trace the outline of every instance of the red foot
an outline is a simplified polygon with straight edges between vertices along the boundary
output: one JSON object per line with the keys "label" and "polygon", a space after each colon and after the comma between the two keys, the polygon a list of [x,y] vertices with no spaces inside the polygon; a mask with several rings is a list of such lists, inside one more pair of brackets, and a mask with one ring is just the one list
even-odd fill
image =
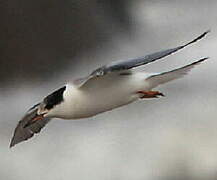
{"label": "red foot", "polygon": [[164,96],[164,94],[158,91],[139,91],[136,93],[143,94],[143,96],[139,98],[142,98],[140,99],[147,98],[158,98],[160,96]]}

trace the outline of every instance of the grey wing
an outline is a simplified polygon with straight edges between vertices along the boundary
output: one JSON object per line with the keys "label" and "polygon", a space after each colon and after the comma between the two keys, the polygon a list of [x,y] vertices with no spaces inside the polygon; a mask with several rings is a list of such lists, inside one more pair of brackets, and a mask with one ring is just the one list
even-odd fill
{"label": "grey wing", "polygon": [[26,124],[36,115],[37,111],[37,106],[35,107],[30,109],[25,116],[21,119],[16,127],[15,131],[10,144],[10,147],[12,147],[17,144],[21,142],[29,139],[29,138],[33,137],[35,133],[39,133],[44,126],[50,121],[50,118],[45,118],[39,121],[37,121],[29,126],[25,127]]}
{"label": "grey wing", "polygon": [[165,57],[177,51],[182,49],[191,44],[196,42],[202,38],[208,33],[211,31],[207,31],[205,32],[193,40],[183,45],[173,48],[161,51],[151,54],[141,57],[124,61],[117,62],[103,66],[93,71],[88,77],[79,79],[74,83],[80,87],[86,83],[89,80],[96,77],[103,76],[109,73],[127,71],[133,68],[147,64],[155,61]]}

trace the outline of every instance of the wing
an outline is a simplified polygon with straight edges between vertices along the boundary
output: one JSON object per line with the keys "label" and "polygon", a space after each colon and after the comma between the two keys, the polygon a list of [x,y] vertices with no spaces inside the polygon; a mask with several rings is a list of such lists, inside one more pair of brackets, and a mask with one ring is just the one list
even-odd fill
{"label": "wing", "polygon": [[28,111],[26,115],[21,119],[15,129],[13,137],[10,144],[10,147],[12,147],[17,144],[23,141],[27,140],[32,137],[33,137],[35,133],[39,133],[41,130],[50,120],[49,118],[45,118],[39,121],[37,121],[32,124],[28,126],[26,126],[31,119],[35,117],[37,112],[37,108],[39,104],[36,105]]}
{"label": "wing", "polygon": [[198,65],[204,61],[208,59],[209,58],[203,58],[199,60],[183,67],[167,72],[162,73],[153,75],[147,78],[146,81],[149,83],[150,89],[154,88],[161,84],[163,84],[170,81],[181,78],[182,77],[188,73],[191,69],[197,65]]}
{"label": "wing", "polygon": [[202,38],[208,33],[211,31],[207,31],[205,32],[193,40],[183,45],[179,46],[178,47],[165,50],[151,54],[141,57],[133,59],[130,59],[125,61],[117,62],[107,65],[101,67],[93,71],[88,77],[79,79],[75,81],[75,84],[79,87],[80,87],[85,84],[85,83],[91,79],[96,77],[103,76],[109,73],[126,71],[136,67],[144,65],[155,61],[165,57],[177,51],[182,49],[191,44],[196,42]]}

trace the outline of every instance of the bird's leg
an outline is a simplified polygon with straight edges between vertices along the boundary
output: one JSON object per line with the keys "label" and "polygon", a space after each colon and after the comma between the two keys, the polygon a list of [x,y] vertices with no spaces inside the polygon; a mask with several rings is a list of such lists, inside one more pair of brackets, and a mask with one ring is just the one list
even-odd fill
{"label": "bird's leg", "polygon": [[137,93],[141,94],[144,96],[140,97],[141,99],[146,98],[158,98],[160,96],[164,96],[164,94],[158,91],[138,91]]}

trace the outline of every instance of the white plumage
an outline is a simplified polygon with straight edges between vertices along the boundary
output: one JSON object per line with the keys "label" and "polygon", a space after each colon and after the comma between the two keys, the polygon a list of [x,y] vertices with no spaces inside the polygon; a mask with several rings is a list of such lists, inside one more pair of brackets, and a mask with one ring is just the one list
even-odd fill
{"label": "white plumage", "polygon": [[33,106],[19,122],[15,130],[10,146],[11,147],[18,143],[31,138],[34,134],[39,132],[50,120],[52,118],[73,119],[77,119],[90,117],[128,104],[141,98],[155,98],[163,95],[161,92],[151,90],[161,84],[180,78],[189,72],[194,66],[199,64],[209,58],[203,58],[186,66],[168,72],[160,73],[153,73],[137,72],[131,69],[158,60],[171,54],[191,44],[204,37],[209,31],[207,31],[192,41],[184,45],[162,51],[138,58],[125,61],[118,62],[103,66],[95,70],[88,76],[69,83],[63,87],[55,91],[43,99],[43,101]]}
{"label": "white plumage", "polygon": [[195,65],[197,65],[207,59],[205,58],[191,64],[175,70],[163,73],[156,73],[134,72],[128,75],[121,75],[118,73],[113,73],[103,76],[96,78],[91,79],[85,86],[79,87],[72,83],[68,83],[66,86],[66,90],[63,94],[64,100],[61,104],[57,105],[46,114],[47,117],[57,117],[65,119],[75,119],[86,118],[125,105],[137,100],[144,95],[137,92],[141,91],[148,92],[159,85],[182,77],[188,73]]}

